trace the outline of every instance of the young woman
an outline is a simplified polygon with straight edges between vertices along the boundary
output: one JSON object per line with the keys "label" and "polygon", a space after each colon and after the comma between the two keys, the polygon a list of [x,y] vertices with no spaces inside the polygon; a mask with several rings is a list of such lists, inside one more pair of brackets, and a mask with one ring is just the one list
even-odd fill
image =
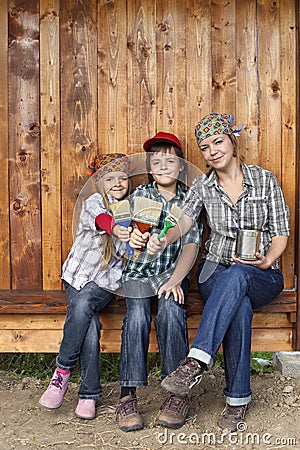
{"label": "young woman", "polygon": [[[143,428],[143,419],[139,412],[136,393],[137,386],[147,386],[147,359],[151,318],[151,304],[156,301],[158,310],[155,321],[155,325],[162,367],[161,374],[162,379],[174,370],[181,359],[186,357],[188,349],[186,314],[183,304],[186,296],[189,283],[186,275],[194,262],[201,238],[199,229],[196,223],[184,237],[181,243],[180,239],[155,258],[150,258],[146,251],[142,251],[137,261],[128,259],[123,278],[123,286],[126,299],[127,312],[123,325],[120,367],[120,377],[121,393],[116,415],[120,429],[124,431],[131,431]],[[180,142],[174,134],[160,132],[144,143],[144,149],[147,153],[146,160],[150,183],[138,187],[132,195],[132,201],[137,197],[159,201],[163,206],[158,226],[159,230],[163,228],[164,220],[173,205],[181,205],[186,192],[178,179],[184,179],[185,163]],[[186,397],[171,394],[166,398],[161,407],[157,423],[170,428],[179,428],[184,424],[188,411],[188,405]],[[144,247],[150,233],[142,234],[136,227],[131,235],[130,244],[135,248]]]}
{"label": "young woman", "polygon": [[[198,270],[199,289],[206,302],[197,334],[186,359],[182,361],[176,370],[163,380],[162,385],[165,389],[177,395],[186,395],[192,387],[200,382],[204,371],[213,365],[217,352],[222,342],[225,362],[226,387],[224,391],[226,406],[217,423],[221,428],[236,431],[238,422],[243,420],[247,405],[251,400],[250,377],[250,358],[252,310],[262,307],[274,300],[283,288],[283,278],[279,268],[279,259],[286,247],[289,233],[289,211],[278,183],[274,174],[258,166],[242,164],[239,157],[238,142],[232,125],[233,115],[212,113],[206,116],[197,123],[195,131],[196,139],[202,155],[210,169],[207,174],[195,179],[184,202],[183,208],[185,215],[176,228],[169,230],[164,241],[159,241],[154,234],[148,242],[148,253],[155,254],[187,231],[203,209],[210,229],[210,236],[205,246],[206,252]],[[240,259],[235,255],[238,229],[258,230],[261,234],[259,250],[253,260]]]}
{"label": "young woman", "polygon": [[53,410],[60,407],[67,389],[70,372],[80,358],[81,374],[81,382],[78,395],[79,399],[75,413],[79,418],[90,419],[95,418],[95,400],[103,395],[100,380],[100,346],[99,342],[101,325],[98,314],[106,306],[113,296],[113,292],[119,288],[123,267],[123,259],[126,249],[125,244],[116,237],[119,236],[124,242],[129,240],[129,234],[128,229],[115,224],[110,209],[110,203],[121,200],[127,195],[129,186],[128,175],[131,167],[127,156],[122,154],[108,154],[95,157],[88,169],[89,174],[96,172],[96,185],[98,192],[90,196],[83,204],[75,240],[68,256],[63,266],[62,277],[69,302],[61,345],[57,360],[57,367],[47,389],[40,399],[39,405]]}

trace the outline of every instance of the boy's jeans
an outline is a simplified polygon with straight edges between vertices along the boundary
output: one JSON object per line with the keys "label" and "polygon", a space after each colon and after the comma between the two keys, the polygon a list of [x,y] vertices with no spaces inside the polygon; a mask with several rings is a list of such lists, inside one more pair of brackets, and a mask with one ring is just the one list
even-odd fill
{"label": "boy's jeans", "polygon": [[79,291],[72,287],[68,283],[64,282],[69,303],[63,333],[63,338],[57,358],[57,366],[62,369],[73,369],[79,357],[80,358],[81,374],[81,382],[78,394],[80,398],[91,399],[95,399],[101,397],[102,393],[102,388],[100,382],[100,344],[99,344],[101,325],[98,314],[109,302],[113,296],[113,294],[101,288],[94,282],[89,282]]}
{"label": "boy's jeans", "polygon": [[[136,298],[132,298],[126,297],[127,313],[123,323],[121,354],[120,365],[120,386],[147,386],[147,358],[149,343],[149,337],[151,321],[151,303],[158,297]],[[188,339],[186,319],[186,312],[184,306],[174,301],[173,294],[166,301],[164,295],[158,300],[158,310],[155,321],[156,334],[158,343],[161,362],[162,367],[161,372],[161,379],[177,368],[180,361],[186,357],[188,350]],[[185,279],[182,283],[182,288],[186,297],[189,282]]]}
{"label": "boy's jeans", "polygon": [[[222,342],[225,362],[226,386],[224,393],[227,403],[232,406],[244,405],[251,401],[250,376],[251,332],[252,310],[266,305],[276,298],[283,288],[283,278],[280,271],[271,269],[261,270],[249,265],[237,264],[227,267],[219,264],[209,279],[199,285],[199,290],[205,301],[205,305],[198,331],[188,356],[196,358],[206,363],[211,367],[214,363],[216,354]],[[197,276],[199,275],[203,267],[203,261],[199,266]]]}

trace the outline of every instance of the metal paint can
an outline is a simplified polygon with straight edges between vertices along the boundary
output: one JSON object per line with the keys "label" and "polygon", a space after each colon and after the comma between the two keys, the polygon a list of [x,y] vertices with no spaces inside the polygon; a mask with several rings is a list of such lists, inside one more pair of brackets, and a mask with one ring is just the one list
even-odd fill
{"label": "metal paint can", "polygon": [[241,259],[248,260],[256,260],[255,253],[259,251],[260,237],[261,231],[240,229],[238,232],[236,247],[236,256]]}

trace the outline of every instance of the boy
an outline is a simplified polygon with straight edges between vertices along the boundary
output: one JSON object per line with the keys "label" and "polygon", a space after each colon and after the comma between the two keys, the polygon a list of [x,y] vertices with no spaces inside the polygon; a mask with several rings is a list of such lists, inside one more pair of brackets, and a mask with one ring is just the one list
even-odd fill
{"label": "boy", "polygon": [[[201,238],[201,231],[196,223],[187,234],[155,258],[149,257],[146,251],[142,251],[137,261],[129,260],[126,266],[123,277],[126,300],[127,312],[123,325],[120,368],[121,397],[116,410],[116,415],[120,429],[127,432],[143,428],[143,420],[138,410],[136,386],[147,386],[147,358],[151,320],[151,303],[157,299],[158,309],[155,321],[156,332],[162,366],[161,373],[162,379],[174,370],[180,361],[186,357],[188,349],[186,314],[183,304],[186,297],[189,284],[187,275],[197,256]],[[163,206],[158,228],[163,229],[164,220],[173,204],[181,205],[185,192],[178,178],[183,179],[186,166],[180,142],[176,136],[169,133],[160,132],[142,145],[147,153],[146,160],[150,183],[138,187],[132,195],[133,199],[138,196],[162,202]],[[184,424],[188,411],[187,398],[170,394],[161,407],[157,423],[170,428],[179,428]],[[130,244],[135,248],[144,247],[149,237],[149,232],[142,234],[136,227],[131,236]]]}

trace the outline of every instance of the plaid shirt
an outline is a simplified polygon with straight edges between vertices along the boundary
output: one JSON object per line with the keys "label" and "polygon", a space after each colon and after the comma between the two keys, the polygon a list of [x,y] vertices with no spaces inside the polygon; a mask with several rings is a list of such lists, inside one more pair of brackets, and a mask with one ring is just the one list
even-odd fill
{"label": "plaid shirt", "polygon": [[93,281],[100,287],[112,291],[117,290],[120,286],[120,280],[122,275],[123,265],[123,259],[126,249],[125,244],[118,239],[113,237],[116,256],[112,256],[109,266],[106,270],[101,270],[102,257],[103,253],[103,244],[101,236],[105,232],[96,230],[95,221],[96,217],[102,213],[110,214],[104,206],[103,199],[99,193],[95,193],[89,197],[83,204],[81,212],[80,219],[74,243],[62,269],[62,279],[78,290],[85,286],[88,282]]}
{"label": "plaid shirt", "polygon": [[[289,236],[289,210],[285,202],[282,191],[274,174],[258,166],[250,165],[242,165],[244,191],[234,206],[225,191],[218,183],[217,175],[214,170],[210,171],[205,175],[200,176],[195,179],[185,199],[183,207],[184,212],[196,221],[203,206],[211,232],[209,238],[205,245],[206,259],[211,261],[229,265],[233,263],[231,255],[235,253],[237,233],[238,228],[243,229],[253,229],[261,232],[260,253],[266,254],[271,244],[272,236]],[[273,269],[280,267],[277,259],[272,266]]]}
{"label": "plaid shirt", "polygon": [[[124,273],[123,281],[134,280],[138,280],[144,283],[148,283],[151,287],[153,292],[156,293],[161,285],[165,283],[171,276],[175,268],[180,255],[182,246],[188,243],[194,243],[200,247],[202,231],[202,227],[196,220],[190,231],[157,255],[150,256],[144,248],[137,261],[131,259],[127,262]],[[173,204],[175,204],[181,207],[186,191],[178,184],[177,193],[175,197],[168,201],[161,195],[155,183],[142,185],[137,188],[131,196],[132,205],[135,197],[142,197],[158,201],[163,204],[162,210],[157,228],[153,227],[151,232],[158,232],[163,229],[165,219]]]}

